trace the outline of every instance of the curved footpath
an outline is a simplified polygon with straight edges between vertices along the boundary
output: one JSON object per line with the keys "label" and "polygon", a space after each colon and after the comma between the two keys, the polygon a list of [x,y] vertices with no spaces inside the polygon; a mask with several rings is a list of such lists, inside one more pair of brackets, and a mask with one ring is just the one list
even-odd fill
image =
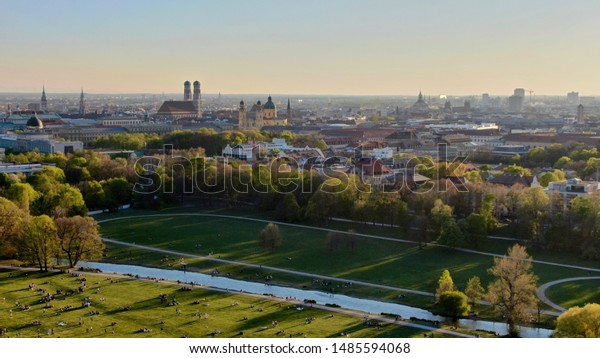
{"label": "curved footpath", "polygon": [[[392,319],[381,315],[365,314],[365,312],[361,312],[340,308],[322,305],[305,303],[301,301],[287,299],[279,297],[261,295],[245,292],[233,292],[228,290],[205,286],[201,286],[201,289],[239,295],[249,296],[255,298],[265,299],[293,304],[307,307],[311,307],[326,311],[358,317],[370,319],[392,324],[425,330],[448,335],[465,338],[475,338],[476,336],[472,335],[445,329],[441,329],[425,325],[399,320]],[[83,271],[74,271],[87,275],[137,280],[156,282],[156,279],[146,278],[137,278],[125,275],[114,274]],[[0,265],[1,269],[35,271],[39,271],[34,268],[25,268],[10,266]],[[169,285],[185,286],[188,284],[161,280],[158,283]],[[59,270],[50,270],[48,271],[59,272]]]}
{"label": "curved footpath", "polygon": [[600,280],[600,276],[593,276],[591,277],[579,277],[562,279],[554,281],[548,282],[540,286],[537,291],[537,295],[540,300],[549,306],[561,312],[567,311],[567,309],[551,301],[546,295],[546,290],[550,287],[559,284],[567,282],[577,281],[584,280]]}

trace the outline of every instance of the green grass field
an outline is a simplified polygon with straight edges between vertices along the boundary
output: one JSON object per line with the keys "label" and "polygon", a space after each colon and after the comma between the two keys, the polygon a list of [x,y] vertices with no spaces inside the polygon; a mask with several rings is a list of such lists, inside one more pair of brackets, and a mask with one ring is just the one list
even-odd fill
{"label": "green grass field", "polygon": [[[458,287],[463,290],[467,280],[474,275],[479,275],[486,286],[491,278],[486,271],[494,264],[492,257],[429,246],[422,250],[413,244],[378,240],[370,238],[358,238],[356,248],[330,252],[325,243],[326,231],[280,225],[283,245],[275,251],[260,248],[258,241],[258,236],[265,223],[233,219],[213,218],[194,216],[164,217],[130,218],[101,224],[102,234],[113,239],[198,255],[207,255],[211,253],[215,257],[314,273],[430,292],[434,292],[439,276],[443,269],[449,269]],[[335,292],[387,300],[432,309],[433,300],[425,296],[408,294],[402,300],[398,299],[398,293],[364,287],[334,287]],[[122,262],[160,266],[176,265],[176,261],[161,262],[162,254],[110,244],[107,261]],[[230,272],[234,278],[248,280],[261,280],[268,271],[214,263],[199,259],[186,259],[187,266],[202,271],[209,271],[217,267],[222,272]],[[585,272],[581,270],[534,264],[534,271],[540,278],[541,283],[563,278],[581,276]],[[276,272],[272,273],[276,284],[321,289],[309,278]],[[394,229],[351,224],[339,223],[339,228],[355,225],[360,233],[365,232],[359,227],[367,227],[370,234],[383,234]],[[109,215],[113,217],[164,213],[137,210]],[[512,243],[504,241],[493,241],[497,248],[491,252],[502,252]],[[494,317],[492,310],[487,310],[485,317]],[[181,213],[184,209],[175,209],[173,213]],[[231,216],[231,211],[219,212]],[[396,237],[401,237],[396,230]]]}
{"label": "green grass field", "polygon": [[[219,292],[197,288],[185,290],[175,284],[86,274],[77,278],[67,273],[46,273],[7,270],[0,272],[0,327],[7,330],[6,337],[145,337],[290,337],[340,337],[343,331],[351,337],[419,337],[429,333],[439,338],[440,334],[413,328],[384,323],[380,328],[366,327],[362,318],[336,312],[331,318],[331,312],[308,307],[301,311],[296,310],[291,303],[272,300],[266,298]],[[65,294],[57,294],[54,300],[48,302],[51,307],[44,308],[42,288],[47,293],[56,294],[57,290],[64,290]],[[85,278],[86,287],[82,293],[78,292],[81,278]],[[159,294],[168,294],[167,303],[160,303]],[[86,296],[90,298],[91,306],[83,308]],[[174,299],[180,304],[173,306],[167,304]],[[35,289],[29,289],[29,283],[35,283]],[[25,305],[29,306],[28,310],[20,309]],[[59,308],[71,307],[60,312]]]}
{"label": "green grass field", "polygon": [[567,282],[549,287],[546,294],[552,301],[564,307],[581,306],[585,305],[587,303],[600,303],[600,280],[583,280],[579,281]]}

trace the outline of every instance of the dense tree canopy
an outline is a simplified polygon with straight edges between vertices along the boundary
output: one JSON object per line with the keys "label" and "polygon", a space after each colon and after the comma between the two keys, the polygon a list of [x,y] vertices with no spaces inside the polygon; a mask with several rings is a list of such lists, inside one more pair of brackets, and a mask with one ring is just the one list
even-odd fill
{"label": "dense tree canopy", "polygon": [[582,307],[573,307],[563,313],[558,317],[555,336],[565,338],[600,338],[600,304],[594,303],[590,303]]}

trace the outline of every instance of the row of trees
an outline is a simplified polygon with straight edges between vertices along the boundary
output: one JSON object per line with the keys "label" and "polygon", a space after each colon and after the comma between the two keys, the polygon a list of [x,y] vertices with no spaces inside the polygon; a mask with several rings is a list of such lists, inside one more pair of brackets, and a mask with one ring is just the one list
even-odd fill
{"label": "row of trees", "polygon": [[416,237],[423,242],[436,240],[451,247],[466,246],[475,247],[490,233],[504,225],[513,236],[523,240],[533,250],[551,250],[570,251],[588,259],[600,259],[600,218],[595,218],[593,209],[600,206],[600,201],[596,195],[576,199],[570,207],[564,210],[561,198],[549,195],[540,188],[526,188],[518,185],[511,188],[487,183],[465,183],[461,188],[444,179],[433,182],[431,190],[400,188],[393,192],[384,192],[368,186],[355,175],[332,175],[328,178],[307,170],[296,170],[283,161],[275,161],[270,165],[252,166],[233,163],[222,163],[201,157],[188,161],[177,162],[177,158],[148,176],[148,185],[143,187],[150,195],[136,194],[134,200],[138,206],[156,207],[188,197],[194,197],[210,206],[216,197],[232,206],[251,204],[266,210],[274,210],[277,220],[288,222],[309,221],[327,226],[332,218],[341,217],[367,223],[383,223],[401,226],[402,230],[417,230]]}
{"label": "row of trees", "polygon": [[[239,131],[226,131],[218,132],[213,129],[201,129],[197,131],[186,130],[174,131],[164,135],[135,133],[126,133],[103,137],[98,138],[92,145],[97,148],[107,148],[119,150],[129,150],[162,149],[164,145],[171,145],[177,149],[183,150],[195,148],[204,148],[208,156],[220,155],[223,148],[227,145],[235,145],[245,143],[250,140],[257,141],[270,141],[276,136],[272,133],[268,132],[260,132],[255,130]],[[284,131],[277,136],[284,138],[288,144],[307,142],[313,143],[318,147],[322,149],[326,147],[325,143],[314,136],[293,134],[289,131]]]}
{"label": "row of trees", "polygon": [[[73,267],[80,259],[92,259],[101,256],[104,248],[99,236],[97,225],[93,219],[86,216],[88,209],[80,188],[70,184],[64,171],[60,167],[67,168],[82,157],[74,156],[51,155],[42,159],[55,160],[56,167],[48,166],[28,177],[17,175],[7,175],[0,172],[0,258],[15,258],[31,262],[44,271],[48,269],[54,259],[58,265],[64,259]],[[113,178],[102,182],[114,197],[130,197],[130,184],[123,178]],[[29,153],[19,158],[23,160],[38,159],[36,153]]]}
{"label": "row of trees", "polygon": [[459,291],[454,284],[449,271],[445,270],[439,279],[436,293],[437,305],[444,314],[454,317],[466,316],[481,298],[486,298],[507,321],[511,334],[517,334],[516,325],[521,322],[526,322],[531,316],[531,312],[540,306],[536,297],[536,290],[537,278],[532,271],[531,257],[527,253],[525,247],[516,244],[509,249],[506,257],[494,258],[494,266],[487,271],[495,278],[488,286],[487,291],[482,287],[480,278],[476,276],[469,279],[464,292]]}
{"label": "row of trees", "polygon": [[70,267],[75,266],[79,260],[86,259],[86,260],[101,257],[104,247],[99,235],[98,226],[92,218],[77,215],[71,217],[63,216],[51,217],[47,215],[32,216],[13,202],[0,196],[0,252],[3,257],[13,257],[28,261],[38,266],[41,271],[47,271],[51,264],[52,260],[56,260],[56,264],[60,264],[61,259],[66,259]]}

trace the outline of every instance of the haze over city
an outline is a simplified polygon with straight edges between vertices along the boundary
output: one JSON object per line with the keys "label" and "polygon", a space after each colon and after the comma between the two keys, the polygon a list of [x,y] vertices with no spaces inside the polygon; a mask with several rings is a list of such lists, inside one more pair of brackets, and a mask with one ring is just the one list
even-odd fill
{"label": "haze over city", "polygon": [[178,93],[182,82],[189,78],[201,78],[205,93],[268,93],[366,95],[413,95],[420,89],[429,94],[465,95],[483,93],[508,96],[516,86],[534,89],[537,94],[562,94],[574,89],[586,95],[598,94],[598,73],[596,60],[600,54],[600,48],[593,45],[599,35],[597,21],[600,3],[596,1],[517,1],[485,2],[470,0],[452,1],[317,1],[285,2],[268,0],[252,1],[108,1],[96,2],[5,0],[0,3],[3,25],[0,45],[6,55],[0,67],[0,92],[38,92],[43,84],[53,93],[78,92],[83,86],[88,93]]}

